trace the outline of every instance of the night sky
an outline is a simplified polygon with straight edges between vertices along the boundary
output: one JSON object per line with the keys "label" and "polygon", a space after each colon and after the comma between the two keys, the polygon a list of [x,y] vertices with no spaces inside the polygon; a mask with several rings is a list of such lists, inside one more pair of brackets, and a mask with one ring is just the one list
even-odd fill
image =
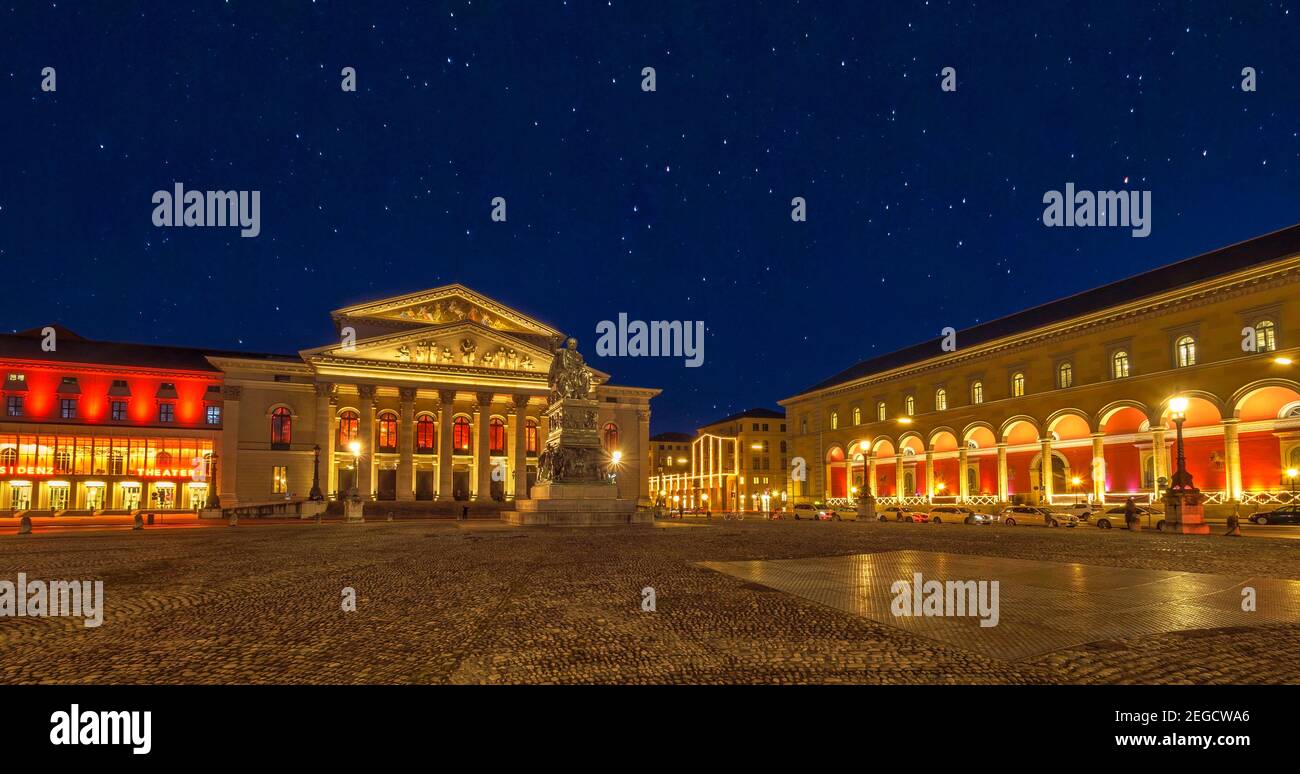
{"label": "night sky", "polygon": [[[6,278],[0,328],[14,331],[57,321],[90,338],[289,353],[334,341],[330,309],[458,281],[576,336],[589,361],[623,384],[664,388],[654,405],[652,431],[686,430],[744,407],[770,405],[866,357],[1088,288],[1300,221],[1300,7],[1290,3],[1165,3],[1143,12],[1133,3],[867,3],[481,2],[468,3],[147,3],[134,13],[108,10],[117,3],[11,2],[0,7],[0,257]],[[644,320],[704,320],[708,330],[703,368],[685,368],[680,359],[596,358],[595,325],[620,313]],[[196,189],[261,190],[261,236],[241,239],[236,229],[153,227],[151,195],[177,182]],[[1080,188],[1152,191],[1152,234],[1141,240],[1125,229],[1046,228],[1041,222],[1044,191]],[[490,221],[490,199],[507,198],[507,223]],[[808,200],[808,222],[791,222],[793,196]],[[958,91],[940,91],[940,70],[956,67]],[[358,70],[357,93],[339,89],[344,66]],[[41,69],[56,67],[57,92],[41,92]],[[657,92],[641,91],[641,69],[656,67]],[[1258,71],[1257,92],[1239,88],[1246,65]]]}

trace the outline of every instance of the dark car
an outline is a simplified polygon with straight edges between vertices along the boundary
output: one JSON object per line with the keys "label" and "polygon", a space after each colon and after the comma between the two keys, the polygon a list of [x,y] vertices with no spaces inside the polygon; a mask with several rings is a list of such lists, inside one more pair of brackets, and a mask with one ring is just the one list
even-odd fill
{"label": "dark car", "polygon": [[1289,505],[1275,508],[1270,510],[1257,512],[1250,517],[1250,521],[1258,525],[1279,524],[1295,524],[1300,523],[1300,506]]}

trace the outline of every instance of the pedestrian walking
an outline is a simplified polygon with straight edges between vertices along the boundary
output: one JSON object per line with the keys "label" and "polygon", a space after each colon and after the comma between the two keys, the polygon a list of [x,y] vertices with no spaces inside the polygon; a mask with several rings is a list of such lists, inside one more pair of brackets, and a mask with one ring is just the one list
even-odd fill
{"label": "pedestrian walking", "polygon": [[1138,512],[1134,497],[1130,496],[1127,499],[1124,508],[1124,513],[1126,529],[1133,530],[1135,524],[1138,520]]}

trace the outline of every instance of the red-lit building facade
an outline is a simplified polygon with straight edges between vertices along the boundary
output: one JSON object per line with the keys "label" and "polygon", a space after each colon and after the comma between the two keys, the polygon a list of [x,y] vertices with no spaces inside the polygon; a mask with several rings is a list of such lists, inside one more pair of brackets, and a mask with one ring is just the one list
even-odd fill
{"label": "red-lit building facade", "polygon": [[22,511],[60,513],[124,512],[144,508],[198,509],[206,500],[211,477],[212,455],[222,429],[221,373],[197,350],[88,341],[69,330],[51,327],[0,337],[0,387],[3,391],[3,414],[0,418],[0,514]]}

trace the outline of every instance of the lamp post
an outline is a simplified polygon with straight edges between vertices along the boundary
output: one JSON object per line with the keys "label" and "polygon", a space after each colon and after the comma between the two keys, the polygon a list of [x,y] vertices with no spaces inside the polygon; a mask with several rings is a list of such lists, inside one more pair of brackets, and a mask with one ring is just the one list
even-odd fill
{"label": "lamp post", "polygon": [[1291,501],[1294,505],[1296,498],[1296,486],[1297,478],[1300,477],[1300,469],[1294,467],[1286,469],[1285,473],[1291,484]]}
{"label": "lamp post", "polygon": [[1081,478],[1077,476],[1071,478],[1072,487],[1074,487],[1076,496],[1075,500],[1075,504],[1078,505],[1079,501],[1081,486]]}
{"label": "lamp post", "polygon": [[1171,417],[1176,427],[1176,468],[1172,476],[1170,489],[1183,490],[1189,490],[1193,489],[1192,475],[1186,469],[1185,449],[1183,434],[1183,428],[1186,417],[1186,411],[1188,407],[1188,399],[1183,397],[1177,397],[1170,400]]}
{"label": "lamp post", "polygon": [[354,440],[350,442],[348,447],[353,457],[353,482],[348,494],[349,499],[360,499],[359,480],[359,458],[361,455],[361,446],[359,441]]}
{"label": "lamp post", "polygon": [[[1170,417],[1176,425],[1176,468],[1163,497],[1165,504],[1165,516],[1156,527],[1160,530],[1168,529],[1185,534],[1209,534],[1209,525],[1205,523],[1200,491],[1193,486],[1193,479],[1187,468],[1183,432],[1189,401],[1186,397],[1178,396],[1171,399],[1169,403]],[[1161,449],[1156,449],[1155,453],[1162,453]]]}
{"label": "lamp post", "polygon": [[218,509],[221,507],[218,492],[219,480],[217,476],[218,466],[218,455],[214,452],[211,456],[211,469],[207,500],[206,499],[205,508],[210,509]]}
{"label": "lamp post", "polygon": [[324,499],[320,486],[319,475],[320,447],[317,443],[313,448],[314,453],[313,468],[313,483],[309,495],[310,501],[320,501]]}

